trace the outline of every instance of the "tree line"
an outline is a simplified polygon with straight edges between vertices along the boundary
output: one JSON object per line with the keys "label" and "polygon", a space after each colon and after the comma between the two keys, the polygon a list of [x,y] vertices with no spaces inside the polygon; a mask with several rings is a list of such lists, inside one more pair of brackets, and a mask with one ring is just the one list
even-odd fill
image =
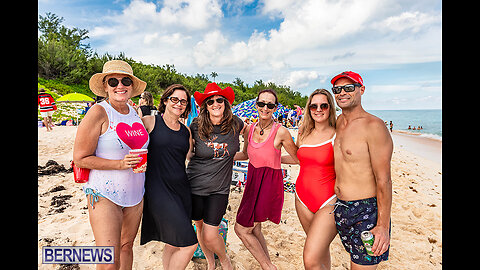
{"label": "tree line", "polygon": [[[206,74],[189,75],[178,72],[173,64],[156,65],[143,63],[128,57],[122,52],[117,55],[106,53],[100,55],[92,49],[87,41],[88,37],[88,30],[75,27],[70,29],[61,24],[65,19],[47,11],[46,16],[39,15],[38,28],[39,33],[38,42],[38,78],[42,85],[54,87],[64,84],[73,85],[76,91],[95,97],[88,87],[88,81],[93,74],[101,71],[105,62],[109,60],[117,59],[125,61],[131,65],[136,75],[147,83],[147,91],[151,92],[157,100],[161,95],[166,87],[174,83],[180,83],[192,92],[197,91],[203,92],[207,84],[212,82]],[[289,86],[277,85],[272,82],[265,83],[262,79],[257,80],[250,86],[238,77],[232,82],[216,82],[220,87],[224,88],[228,86],[232,87],[236,96],[234,105],[256,97],[259,91],[268,88],[274,89],[277,93],[280,103],[291,108],[296,104],[304,107],[308,96],[302,96],[299,92],[291,90]],[[214,80],[218,73],[213,71],[210,75]],[[71,89],[69,86],[63,89]]]}

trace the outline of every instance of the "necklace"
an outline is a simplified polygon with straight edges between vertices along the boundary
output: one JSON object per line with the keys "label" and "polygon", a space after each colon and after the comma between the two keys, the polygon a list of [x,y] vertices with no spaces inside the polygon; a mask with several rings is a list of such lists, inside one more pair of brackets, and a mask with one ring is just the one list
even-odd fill
{"label": "necklace", "polygon": [[266,126],[262,128],[259,124],[259,126],[261,130],[260,133],[260,135],[263,135],[264,133],[264,129],[265,129],[270,126],[273,122],[273,120],[271,120],[271,122]]}

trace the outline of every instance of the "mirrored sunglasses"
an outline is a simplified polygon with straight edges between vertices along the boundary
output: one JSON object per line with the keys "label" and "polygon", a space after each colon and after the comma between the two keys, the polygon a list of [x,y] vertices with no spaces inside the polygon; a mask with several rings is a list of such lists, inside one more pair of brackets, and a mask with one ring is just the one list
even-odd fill
{"label": "mirrored sunglasses", "polygon": [[353,84],[349,84],[342,86],[336,86],[332,87],[332,92],[335,94],[340,94],[342,90],[342,89],[346,91],[344,92],[351,92],[355,91],[355,86],[361,87],[361,84],[355,83]]}

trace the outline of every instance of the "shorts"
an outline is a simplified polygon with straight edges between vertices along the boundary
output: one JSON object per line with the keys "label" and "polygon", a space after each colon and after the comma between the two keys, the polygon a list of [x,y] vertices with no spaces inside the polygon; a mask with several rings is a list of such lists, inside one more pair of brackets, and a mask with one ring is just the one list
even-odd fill
{"label": "shorts", "polygon": [[228,200],[229,194],[213,194],[205,196],[198,195],[192,194],[192,219],[196,221],[201,220],[206,224],[213,226],[218,226],[220,223],[224,214],[226,213],[226,209],[228,204]]}
{"label": "shorts", "polygon": [[334,216],[337,230],[339,234],[342,243],[347,252],[349,252],[351,257],[351,261],[360,265],[374,265],[387,260],[389,255],[389,247],[386,252],[379,256],[371,256],[367,254],[360,236],[361,232],[370,230],[376,226],[378,212],[376,196],[371,198],[352,201],[345,201],[338,199],[335,205]]}
{"label": "shorts", "polygon": [[54,111],[53,110],[51,111],[40,112],[41,116],[41,117],[45,118],[46,117],[51,117],[53,115]]}

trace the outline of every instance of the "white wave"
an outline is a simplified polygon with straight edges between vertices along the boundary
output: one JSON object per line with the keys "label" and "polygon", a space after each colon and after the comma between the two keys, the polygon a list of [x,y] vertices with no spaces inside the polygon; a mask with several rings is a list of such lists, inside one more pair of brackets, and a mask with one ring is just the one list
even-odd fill
{"label": "white wave", "polygon": [[442,141],[442,136],[436,135],[438,134],[423,133],[418,136],[423,137],[434,139],[437,140]]}

